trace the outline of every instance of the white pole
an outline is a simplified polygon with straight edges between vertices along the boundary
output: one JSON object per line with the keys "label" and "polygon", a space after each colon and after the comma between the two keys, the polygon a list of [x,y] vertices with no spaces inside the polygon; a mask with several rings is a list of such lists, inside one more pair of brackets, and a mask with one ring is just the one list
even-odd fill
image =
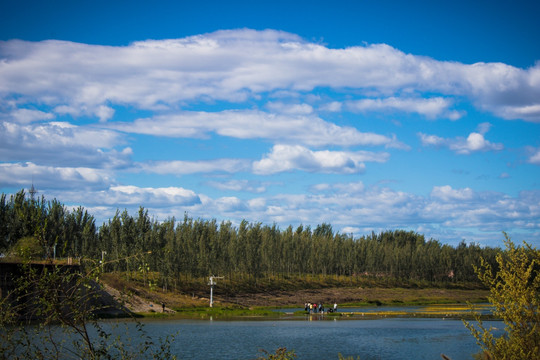
{"label": "white pole", "polygon": [[209,281],[210,280],[208,285],[210,285],[210,307],[213,307],[213,288],[215,284],[214,279],[223,279],[223,277],[217,277],[212,275],[212,276],[209,277]]}
{"label": "white pole", "polygon": [[102,271],[104,271],[104,257],[107,253],[106,251],[102,251],[102,262],[101,260]]}

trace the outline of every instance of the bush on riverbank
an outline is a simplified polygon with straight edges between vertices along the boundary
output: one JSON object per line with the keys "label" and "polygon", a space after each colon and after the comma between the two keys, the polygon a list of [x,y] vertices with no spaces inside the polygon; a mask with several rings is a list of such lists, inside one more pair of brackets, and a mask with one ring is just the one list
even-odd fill
{"label": "bush on riverbank", "polygon": [[482,348],[486,356],[493,359],[528,360],[540,359],[540,251],[525,243],[521,246],[516,246],[505,233],[506,252],[497,256],[497,271],[484,260],[476,270],[481,281],[490,288],[489,302],[494,306],[493,314],[505,323],[505,334],[495,338],[492,327],[485,327],[480,316],[476,316],[477,326],[466,321],[465,324]]}

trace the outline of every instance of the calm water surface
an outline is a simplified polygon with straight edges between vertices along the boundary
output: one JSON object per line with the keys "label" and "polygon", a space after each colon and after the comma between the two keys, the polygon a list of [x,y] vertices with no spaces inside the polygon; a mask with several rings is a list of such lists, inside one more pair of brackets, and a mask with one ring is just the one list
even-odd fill
{"label": "calm water surface", "polygon": [[[220,321],[204,320],[144,320],[145,328],[152,337],[164,336],[180,331],[172,345],[172,351],[181,359],[253,359],[260,355],[258,349],[264,349],[273,353],[279,346],[294,349],[299,359],[338,359],[338,353],[347,356],[360,356],[361,360],[376,359],[441,359],[441,352],[453,359],[471,359],[473,354],[480,350],[470,333],[459,320],[392,318],[369,320],[318,320],[306,318],[305,320]],[[499,322],[485,322],[499,328],[504,326]]]}

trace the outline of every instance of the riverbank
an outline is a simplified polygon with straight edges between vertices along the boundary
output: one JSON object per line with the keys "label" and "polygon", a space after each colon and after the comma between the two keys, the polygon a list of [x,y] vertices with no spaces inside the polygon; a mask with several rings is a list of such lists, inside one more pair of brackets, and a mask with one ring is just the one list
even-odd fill
{"label": "riverbank", "polygon": [[272,308],[301,308],[307,302],[329,304],[337,303],[339,307],[396,306],[439,304],[449,304],[486,303],[489,291],[481,289],[409,288],[393,288],[335,287],[315,289],[279,290],[235,294],[234,296],[222,294],[214,295],[214,309],[209,309],[209,294],[188,294],[160,289],[151,289],[133,281],[129,282],[118,277],[110,275],[102,278],[105,291],[118,300],[132,313],[148,316],[166,316],[175,314],[179,316],[246,316],[273,316]]}

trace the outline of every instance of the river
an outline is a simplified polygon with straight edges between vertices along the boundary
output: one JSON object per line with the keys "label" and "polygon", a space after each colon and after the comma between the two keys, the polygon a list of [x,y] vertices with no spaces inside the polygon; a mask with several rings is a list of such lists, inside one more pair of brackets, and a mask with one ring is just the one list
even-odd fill
{"label": "river", "polygon": [[[289,350],[294,350],[298,359],[338,359],[338,355],[359,357],[363,360],[376,359],[441,359],[441,353],[453,359],[472,359],[472,354],[479,352],[479,347],[470,333],[459,320],[404,318],[389,318],[362,320],[325,319],[320,321],[318,316],[291,320],[236,320],[230,321],[218,320],[144,320],[145,329],[153,337],[165,336],[180,331],[172,344],[172,353],[177,355],[180,359],[253,359],[262,354],[257,350],[264,349],[272,353],[279,347],[285,347]],[[485,322],[499,328],[503,327],[502,322]]]}

